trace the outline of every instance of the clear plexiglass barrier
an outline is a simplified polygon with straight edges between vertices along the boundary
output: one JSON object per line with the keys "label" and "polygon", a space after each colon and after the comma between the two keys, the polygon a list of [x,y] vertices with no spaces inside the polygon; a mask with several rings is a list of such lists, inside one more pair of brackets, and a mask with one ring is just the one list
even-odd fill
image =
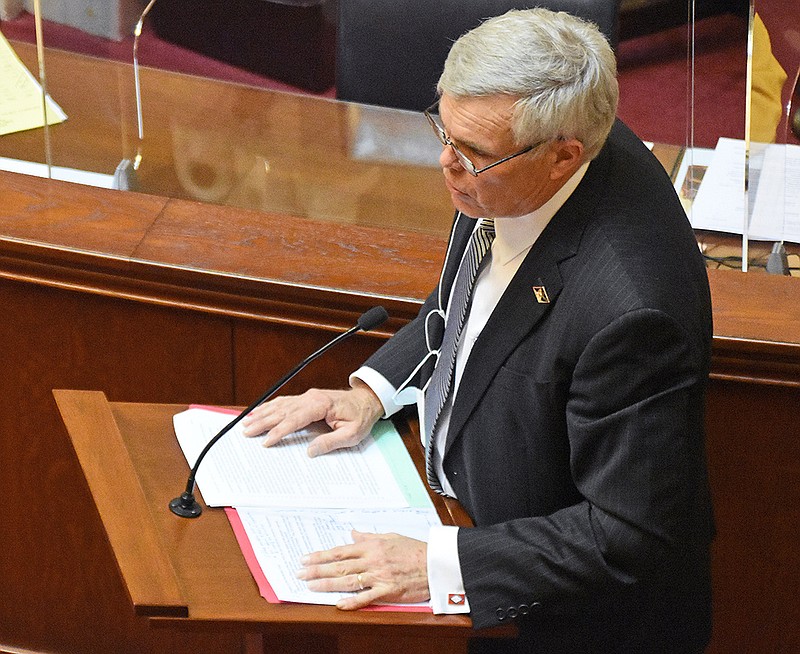
{"label": "clear plexiglass barrier", "polygon": [[[797,246],[800,236],[800,132],[798,113],[798,70],[800,66],[800,7],[795,3],[785,3],[772,0],[752,0],[739,9],[739,20],[744,30],[728,60],[739,63],[737,68],[725,66],[707,56],[700,37],[703,21],[696,21],[689,65],[689,87],[694,111],[690,118],[686,155],[681,173],[681,194],[711,265],[762,271],[778,274],[795,274],[798,267]],[[706,138],[702,125],[715,120],[719,126],[715,141]],[[719,232],[735,234],[740,240],[738,245],[714,237]],[[742,85],[736,93],[726,95],[726,90]],[[728,123],[733,108],[739,114]]]}
{"label": "clear plexiglass barrier", "polygon": [[[2,88],[0,95],[0,168],[103,186],[346,223],[390,225],[444,235],[452,210],[437,167],[439,148],[420,112],[336,101],[335,70],[339,17],[336,0],[253,0],[251,7],[187,0],[0,0]],[[619,115],[653,149],[673,179],[710,266],[788,274],[800,266],[800,131],[798,75],[800,68],[800,3],[781,0],[618,0],[619,32],[615,39],[621,91]]]}

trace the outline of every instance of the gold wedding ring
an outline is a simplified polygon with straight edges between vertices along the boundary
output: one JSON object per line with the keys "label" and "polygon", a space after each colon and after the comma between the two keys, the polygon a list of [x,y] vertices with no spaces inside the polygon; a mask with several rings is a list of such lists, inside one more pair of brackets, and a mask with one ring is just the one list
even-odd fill
{"label": "gold wedding ring", "polygon": [[362,577],[362,573],[358,573],[357,576],[357,580],[359,585],[359,589],[363,591],[364,589],[364,587]]}

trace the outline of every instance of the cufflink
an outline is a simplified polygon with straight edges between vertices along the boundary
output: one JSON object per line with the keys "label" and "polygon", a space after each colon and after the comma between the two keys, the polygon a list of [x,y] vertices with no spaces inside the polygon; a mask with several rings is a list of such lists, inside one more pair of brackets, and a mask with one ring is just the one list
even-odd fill
{"label": "cufflink", "polygon": [[458,593],[449,593],[447,599],[448,605],[455,606],[462,606],[465,602],[465,598],[464,594]]}

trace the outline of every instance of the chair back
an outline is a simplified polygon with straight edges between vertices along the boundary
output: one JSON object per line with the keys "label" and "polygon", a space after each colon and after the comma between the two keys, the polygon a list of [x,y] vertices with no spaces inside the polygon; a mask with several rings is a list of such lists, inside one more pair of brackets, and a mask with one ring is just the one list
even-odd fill
{"label": "chair back", "polygon": [[522,9],[541,6],[557,11],[564,11],[596,23],[615,48],[617,41],[619,0],[536,0],[525,2],[504,0],[339,0],[337,34],[336,77],[337,98],[348,101],[422,111],[435,100],[436,85],[451,45],[459,36],[478,25],[483,20],[515,8]]}

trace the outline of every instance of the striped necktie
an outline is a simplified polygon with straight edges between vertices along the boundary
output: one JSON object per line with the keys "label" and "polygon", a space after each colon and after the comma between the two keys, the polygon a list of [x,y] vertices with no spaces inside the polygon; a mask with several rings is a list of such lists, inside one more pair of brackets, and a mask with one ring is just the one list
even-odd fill
{"label": "striped necktie", "polygon": [[459,341],[467,314],[473,287],[481,261],[489,250],[495,235],[494,223],[492,219],[483,219],[473,232],[453,284],[451,300],[438,360],[431,377],[425,396],[425,421],[426,465],[428,482],[435,491],[442,491],[433,465],[434,432],[442,410],[446,403],[451,387]]}

